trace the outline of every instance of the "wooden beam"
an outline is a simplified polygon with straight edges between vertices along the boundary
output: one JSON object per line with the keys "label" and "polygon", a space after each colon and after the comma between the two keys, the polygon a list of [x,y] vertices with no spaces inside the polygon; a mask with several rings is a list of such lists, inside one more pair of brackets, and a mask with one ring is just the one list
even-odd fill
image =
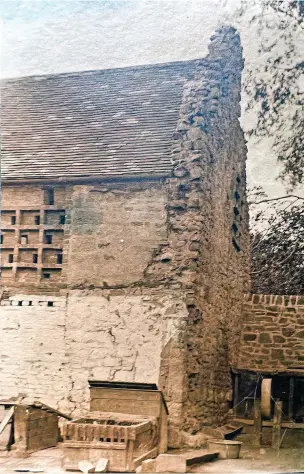
{"label": "wooden beam", "polygon": [[275,400],[274,411],[273,423],[272,434],[272,448],[279,450],[281,442],[281,428],[282,410],[283,402],[278,400],[276,402]]}
{"label": "wooden beam", "polygon": [[[303,430],[305,426],[304,423],[299,423],[284,421],[281,422],[281,427],[284,428],[297,429],[301,429]],[[244,425],[254,426],[253,425],[254,423],[253,419],[237,418],[235,416],[234,420],[239,422]],[[273,425],[273,421],[265,420],[262,421],[262,426],[265,427],[272,427]]]}
{"label": "wooden beam", "polygon": [[262,440],[262,424],[261,407],[261,403],[259,399],[255,399],[254,402],[254,417],[253,438],[253,445],[257,446],[261,446]]}
{"label": "wooden beam", "polygon": [[45,404],[41,402],[37,401],[35,401],[32,405],[28,405],[35,408],[39,408],[43,410],[45,410],[56,415],[60,417],[62,417],[68,420],[72,420],[72,417],[61,412],[52,408]]}
{"label": "wooden beam", "polygon": [[237,406],[239,403],[239,381],[240,377],[239,374],[234,374],[234,394],[233,401],[234,405],[233,408],[233,412],[234,416],[236,416],[238,411]]}
{"label": "wooden beam", "polygon": [[11,407],[5,414],[2,421],[0,425],[0,434],[2,433],[4,429],[11,419],[14,413],[14,407]]}
{"label": "wooden beam", "polygon": [[288,417],[289,421],[293,422],[293,411],[294,393],[295,381],[294,377],[291,377],[289,380],[289,392],[288,411]]}

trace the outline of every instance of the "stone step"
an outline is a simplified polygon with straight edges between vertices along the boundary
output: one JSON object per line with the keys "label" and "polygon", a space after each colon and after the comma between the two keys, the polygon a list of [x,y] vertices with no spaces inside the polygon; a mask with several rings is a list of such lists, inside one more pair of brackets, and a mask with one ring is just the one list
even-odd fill
{"label": "stone step", "polygon": [[159,455],[156,459],[150,459],[143,461],[141,467],[137,469],[137,472],[148,473],[156,472],[157,473],[171,472],[176,473],[187,473],[187,467],[195,465],[209,462],[218,457],[219,452],[209,452],[206,448],[201,450],[197,450],[189,451],[177,454],[163,454]]}

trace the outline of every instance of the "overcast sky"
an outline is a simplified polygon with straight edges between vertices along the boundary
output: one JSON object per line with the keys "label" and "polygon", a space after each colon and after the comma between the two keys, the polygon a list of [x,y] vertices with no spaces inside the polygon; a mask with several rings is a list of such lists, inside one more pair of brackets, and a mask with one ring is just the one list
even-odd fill
{"label": "overcast sky", "polygon": [[[65,72],[116,67],[201,58],[206,55],[209,38],[217,27],[231,16],[239,2],[239,0],[65,0],[1,0],[1,77],[7,77]],[[279,170],[271,150],[270,141],[255,143],[252,139],[248,145],[248,179],[251,184],[262,185],[270,195],[280,195],[283,191],[283,186],[275,180]],[[252,62],[259,61],[257,50],[258,40],[255,30],[238,24],[244,50],[245,61]],[[251,121],[251,116],[243,114],[242,122],[246,128]]]}

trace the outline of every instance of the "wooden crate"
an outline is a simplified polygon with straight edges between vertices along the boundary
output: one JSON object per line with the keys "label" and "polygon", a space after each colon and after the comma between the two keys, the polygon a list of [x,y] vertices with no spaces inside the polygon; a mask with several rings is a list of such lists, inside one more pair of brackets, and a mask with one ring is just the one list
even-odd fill
{"label": "wooden crate", "polygon": [[50,447],[56,446],[59,436],[58,419],[57,415],[35,407],[22,405],[15,405],[14,412],[14,437],[15,441],[14,448],[16,450],[16,454],[20,454],[20,455],[33,452]]}
{"label": "wooden crate", "polygon": [[157,418],[158,444],[159,454],[167,452],[168,438],[168,433],[167,418],[168,412],[162,392],[158,390],[155,385],[137,384],[119,384],[103,382],[89,382],[90,386],[90,411],[99,412],[104,412],[121,413],[140,416],[149,416]]}
{"label": "wooden crate", "polygon": [[108,458],[108,470],[111,472],[127,472],[134,471],[141,463],[145,458],[158,456],[158,450],[157,420],[153,417],[144,419],[137,416],[110,413],[93,412],[84,418],[65,423],[63,428],[64,450],[63,467],[67,470],[78,470],[78,463],[86,459],[94,464],[101,458]]}

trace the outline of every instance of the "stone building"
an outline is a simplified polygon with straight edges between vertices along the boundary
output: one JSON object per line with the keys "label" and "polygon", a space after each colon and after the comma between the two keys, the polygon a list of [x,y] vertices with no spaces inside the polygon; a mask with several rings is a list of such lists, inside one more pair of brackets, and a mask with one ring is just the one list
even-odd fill
{"label": "stone building", "polygon": [[119,381],[154,382],[164,391],[170,414],[170,446],[192,442],[204,426],[222,422],[227,414],[232,396],[231,367],[237,364],[243,295],[248,289],[248,240],[245,167],[246,147],[240,124],[240,86],[243,61],[239,36],[233,28],[220,28],[211,39],[208,57],[198,60],[127,68],[9,79],[2,83],[2,220],[1,251],[2,279],[0,396],[5,397],[23,394],[75,414],[88,409],[88,379]]}

